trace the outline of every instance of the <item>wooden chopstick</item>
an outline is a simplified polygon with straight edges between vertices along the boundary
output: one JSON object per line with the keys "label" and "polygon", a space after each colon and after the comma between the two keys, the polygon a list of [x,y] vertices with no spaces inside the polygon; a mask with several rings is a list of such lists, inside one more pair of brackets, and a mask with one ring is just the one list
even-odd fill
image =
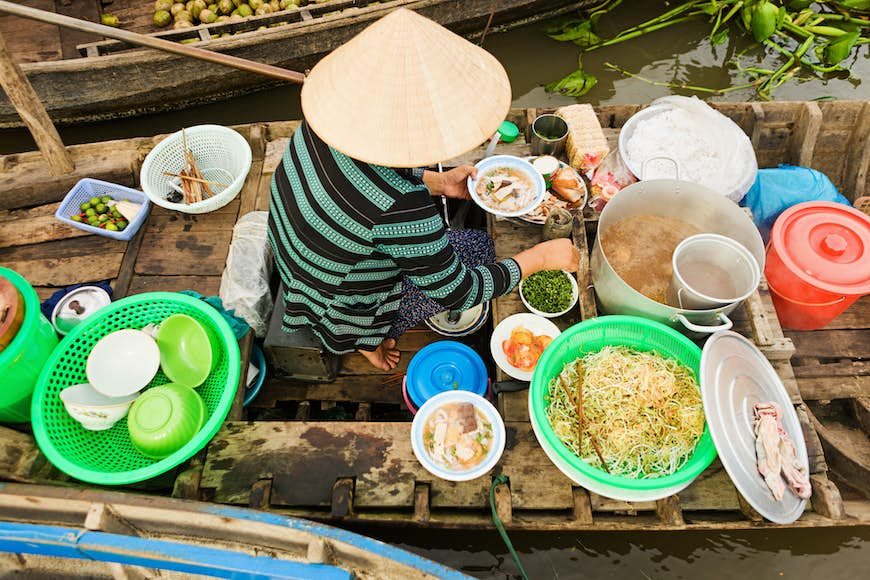
{"label": "wooden chopstick", "polygon": [[604,458],[596,437],[592,432],[588,430],[586,425],[582,399],[583,397],[583,374],[582,363],[577,361],[578,385],[576,396],[572,396],[567,387],[566,381],[561,374],[559,376],[566,393],[572,398],[578,415],[578,434],[579,442],[582,447],[583,433],[588,434],[591,443],[602,465],[602,467],[609,475],[610,471]]}
{"label": "wooden chopstick", "polygon": [[228,187],[228,184],[218,182],[194,177],[187,175],[172,173],[164,170],[163,174],[167,176],[176,177],[187,180],[208,184],[221,186]]}

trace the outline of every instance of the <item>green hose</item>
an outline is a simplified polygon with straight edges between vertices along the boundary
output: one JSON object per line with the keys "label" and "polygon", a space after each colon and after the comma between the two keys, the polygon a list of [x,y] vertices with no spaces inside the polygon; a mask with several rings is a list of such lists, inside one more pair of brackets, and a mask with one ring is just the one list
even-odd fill
{"label": "green hose", "polygon": [[517,566],[524,580],[528,580],[528,577],[516,552],[504,526],[497,513],[495,505],[494,496],[495,488],[500,484],[508,484],[508,478],[502,474],[493,479],[489,494],[489,499],[494,523],[503,541],[507,547]]}

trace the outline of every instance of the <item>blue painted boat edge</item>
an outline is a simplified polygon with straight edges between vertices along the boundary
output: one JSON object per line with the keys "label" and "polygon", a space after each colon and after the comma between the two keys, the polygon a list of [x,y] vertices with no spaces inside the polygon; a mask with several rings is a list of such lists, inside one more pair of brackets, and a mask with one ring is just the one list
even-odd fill
{"label": "blue painted boat edge", "polygon": [[470,580],[471,577],[453,569],[403,549],[395,547],[375,539],[342,529],[297,518],[235,507],[210,504],[204,504],[195,506],[204,512],[224,517],[241,519],[285,527],[347,544],[436,577],[451,580]]}
{"label": "blue painted boat edge", "polygon": [[0,551],[33,554],[51,557],[92,560],[163,569],[196,574],[206,574],[223,578],[235,578],[353,580],[353,573],[334,566],[275,559],[267,556],[255,556],[235,551],[167,541],[61,527],[24,523],[0,522]]}

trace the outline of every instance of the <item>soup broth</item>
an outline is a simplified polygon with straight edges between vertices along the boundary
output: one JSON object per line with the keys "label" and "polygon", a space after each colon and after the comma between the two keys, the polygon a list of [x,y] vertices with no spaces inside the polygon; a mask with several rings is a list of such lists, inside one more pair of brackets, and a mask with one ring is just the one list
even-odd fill
{"label": "soup broth", "polygon": [[427,454],[438,466],[454,471],[466,471],[481,463],[487,456],[491,447],[493,438],[493,427],[482,412],[470,403],[449,403],[439,407],[433,411],[427,420],[423,432],[423,441]]}
{"label": "soup broth", "polygon": [[476,188],[477,195],[486,206],[493,209],[506,212],[516,212],[526,207],[533,201],[535,194],[533,184],[527,175],[520,171],[509,167],[497,167],[478,177]]}
{"label": "soup broth", "polygon": [[677,245],[687,237],[701,233],[699,229],[685,222],[675,218],[643,214],[620,219],[600,235],[601,248],[608,261],[618,276],[630,286],[645,296],[660,303],[667,303],[667,292],[672,274],[672,257]]}

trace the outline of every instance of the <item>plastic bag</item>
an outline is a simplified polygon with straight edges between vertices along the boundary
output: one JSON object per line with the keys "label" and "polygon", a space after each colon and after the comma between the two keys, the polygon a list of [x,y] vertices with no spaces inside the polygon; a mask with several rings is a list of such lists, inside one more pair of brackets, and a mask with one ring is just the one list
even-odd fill
{"label": "plastic bag", "polygon": [[234,309],[236,315],[245,319],[251,327],[258,338],[265,336],[273,305],[269,284],[272,274],[273,258],[267,235],[268,229],[268,211],[255,211],[244,215],[233,228],[233,236],[222,277],[219,295],[226,309]]}
{"label": "plastic bag", "polygon": [[759,170],[755,181],[739,205],[751,210],[754,222],[760,231],[765,242],[769,239],[771,227],[779,215],[788,208],[799,203],[810,201],[830,201],[851,205],[847,199],[841,195],[828,177],[823,173],[810,168],[788,165],[780,165],[779,167]]}
{"label": "plastic bag", "polygon": [[618,149],[613,149],[596,169],[590,181],[590,198],[589,205],[593,210],[598,212],[602,211],[607,202],[619,191],[625,187],[637,181],[636,177],[631,173],[620,154]]}

